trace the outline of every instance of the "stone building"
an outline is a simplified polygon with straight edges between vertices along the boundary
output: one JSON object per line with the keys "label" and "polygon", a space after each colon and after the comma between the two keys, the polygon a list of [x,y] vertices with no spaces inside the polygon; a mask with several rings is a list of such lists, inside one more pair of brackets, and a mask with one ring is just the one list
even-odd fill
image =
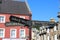
{"label": "stone building", "polygon": [[[50,21],[37,21],[37,20],[35,20],[33,21],[33,25],[37,26],[37,27],[39,26],[40,27],[40,30],[39,30],[40,33],[39,32],[40,40],[60,40],[60,12],[58,12],[58,16],[57,16],[59,21],[57,22],[55,21],[55,19],[53,18],[50,19]],[[37,25],[39,25],[37,26]]]}
{"label": "stone building", "polygon": [[30,40],[40,40],[39,31],[38,29],[34,28],[32,28],[32,30],[31,34],[32,32],[31,36],[32,34],[32,39]]}
{"label": "stone building", "polygon": [[57,35],[58,40],[60,40],[60,12],[58,12],[58,17],[57,15],[58,19],[58,30],[57,33],[56,31]]}
{"label": "stone building", "polygon": [[[46,35],[46,30],[45,27],[47,27],[47,25],[49,23],[49,21],[38,21],[38,20],[32,20],[32,24],[33,24],[33,26],[38,27],[38,28],[41,28],[38,30],[39,32],[38,34],[41,34],[38,36],[39,37],[39,40],[43,40],[44,39],[43,36],[45,36]],[[34,40],[37,40],[38,38],[36,36]],[[42,27],[44,28],[42,29]],[[36,31],[36,30],[33,30]],[[37,25],[38,25],[38,26]],[[43,31],[44,30],[44,31]],[[33,34],[32,34],[33,35]],[[44,35],[43,34],[44,34]],[[37,36],[37,35],[36,35]],[[33,39],[33,38],[32,38]],[[37,39],[36,38],[37,38]]]}
{"label": "stone building", "polygon": [[57,21],[56,23],[54,19],[50,19],[50,20],[47,24],[47,21],[44,26],[43,24],[40,28],[40,39],[43,40],[57,40],[57,32],[58,28]]}

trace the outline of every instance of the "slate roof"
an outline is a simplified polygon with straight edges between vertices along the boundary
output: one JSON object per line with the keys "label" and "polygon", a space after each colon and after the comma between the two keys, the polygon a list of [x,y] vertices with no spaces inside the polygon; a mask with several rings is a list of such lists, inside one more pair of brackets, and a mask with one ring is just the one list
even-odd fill
{"label": "slate roof", "polygon": [[[32,25],[36,26],[37,25],[41,26],[40,27],[44,26],[46,28],[50,26],[48,25],[52,22],[48,21],[44,21],[32,20]],[[58,25],[56,21],[55,23],[56,27]]]}
{"label": "slate roof", "polygon": [[37,24],[43,26],[48,26],[49,22],[50,21],[44,21],[32,20],[32,24],[35,25]]}
{"label": "slate roof", "polygon": [[11,13],[17,14],[15,13],[20,14],[29,14],[30,11],[26,3],[27,2],[15,1],[2,1],[2,3],[0,5],[0,12],[3,13],[10,13],[13,14]]}

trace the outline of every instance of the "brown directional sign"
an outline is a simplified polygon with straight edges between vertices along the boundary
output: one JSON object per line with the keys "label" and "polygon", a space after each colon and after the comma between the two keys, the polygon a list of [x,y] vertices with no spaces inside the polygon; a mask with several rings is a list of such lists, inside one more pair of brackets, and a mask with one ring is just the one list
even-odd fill
{"label": "brown directional sign", "polygon": [[26,26],[31,26],[32,24],[31,20],[28,20],[21,18],[14,16],[10,16],[10,18],[9,18],[11,22],[15,22],[24,24]]}

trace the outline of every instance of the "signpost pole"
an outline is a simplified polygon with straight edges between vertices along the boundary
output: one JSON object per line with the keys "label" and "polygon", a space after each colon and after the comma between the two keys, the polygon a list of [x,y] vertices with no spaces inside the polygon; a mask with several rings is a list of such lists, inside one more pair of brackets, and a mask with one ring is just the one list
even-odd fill
{"label": "signpost pole", "polygon": [[31,25],[29,28],[29,40],[31,40]]}

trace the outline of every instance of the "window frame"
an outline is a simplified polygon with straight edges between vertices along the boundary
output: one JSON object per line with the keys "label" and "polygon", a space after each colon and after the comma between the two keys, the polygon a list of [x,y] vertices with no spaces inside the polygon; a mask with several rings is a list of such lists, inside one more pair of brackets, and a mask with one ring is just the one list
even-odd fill
{"label": "window frame", "polygon": [[[15,38],[16,38],[17,34],[17,30],[15,29],[10,29],[10,38]],[[11,31],[14,30],[15,30],[15,36],[13,37],[11,35]]]}
{"label": "window frame", "polygon": [[0,36],[0,38],[4,38],[5,37],[5,29],[4,28],[0,28],[1,29],[3,29],[4,31],[3,32],[3,36]]}
{"label": "window frame", "polygon": [[5,23],[5,18],[6,18],[5,15],[0,15],[1,16],[3,16],[4,17],[4,21],[1,21],[0,23]]}
{"label": "window frame", "polygon": [[[25,29],[20,29],[19,32],[19,36],[20,38],[24,38],[26,36],[25,33]],[[24,36],[23,37],[21,36],[20,35],[21,30],[24,30]]]}

